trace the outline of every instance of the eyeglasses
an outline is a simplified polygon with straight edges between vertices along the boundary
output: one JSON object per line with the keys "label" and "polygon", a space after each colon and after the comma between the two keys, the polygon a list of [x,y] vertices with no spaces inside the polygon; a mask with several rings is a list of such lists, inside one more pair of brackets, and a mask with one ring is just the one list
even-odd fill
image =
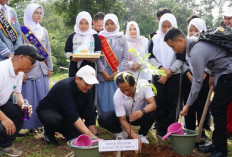
{"label": "eyeglasses", "polygon": [[36,62],[36,60],[31,58],[30,56],[26,56],[24,57],[28,58],[31,62],[33,66]]}

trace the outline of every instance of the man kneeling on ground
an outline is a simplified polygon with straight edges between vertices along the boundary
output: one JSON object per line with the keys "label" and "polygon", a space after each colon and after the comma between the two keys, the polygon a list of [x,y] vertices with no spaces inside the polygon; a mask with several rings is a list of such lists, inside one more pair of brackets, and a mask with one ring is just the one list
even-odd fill
{"label": "man kneeling on ground", "polygon": [[[23,119],[23,109],[27,106],[23,105],[23,97],[21,93],[23,73],[28,73],[33,67],[36,62],[36,60],[40,61],[44,61],[46,58],[39,56],[37,48],[30,44],[26,44],[18,47],[14,52],[14,56],[6,60],[0,62],[0,90],[1,88],[0,95],[0,156],[6,154],[9,156],[14,156],[14,157],[22,155],[22,151],[16,149],[12,147],[13,142],[16,138],[16,136],[22,127],[24,122]],[[33,107],[29,106],[28,111],[31,116],[32,113],[32,108]]]}
{"label": "man kneeling on ground", "polygon": [[[75,77],[71,77],[60,81],[54,85],[47,95],[40,101],[39,105],[36,110],[39,118],[44,124],[44,139],[48,144],[59,145],[59,144],[55,137],[55,132],[59,132],[68,140],[75,138],[82,134],[86,134],[91,137],[95,137],[96,138],[95,134],[97,133],[96,122],[92,100],[92,94],[90,89],[92,88],[93,84],[97,84],[98,80],[96,78],[95,71],[91,66],[86,65],[77,72]],[[84,118],[85,124],[83,121]]]}
{"label": "man kneeling on ground", "polygon": [[[151,87],[140,86],[149,83],[145,80],[139,80],[137,83],[132,75],[128,73],[124,72],[117,76],[116,83],[119,87],[116,91],[114,95],[114,101],[115,111],[110,111],[100,115],[98,121],[100,126],[114,133],[123,138],[127,138],[123,132],[123,128],[128,135],[131,133],[131,137],[134,139],[138,139],[140,151],[142,143],[149,143],[149,141],[145,138],[154,121],[154,110],[156,109],[156,105],[153,92]],[[129,121],[132,125],[141,126],[137,135],[133,129],[130,130],[130,126]],[[133,102],[133,108],[131,107]],[[124,78],[125,74],[127,76]]]}

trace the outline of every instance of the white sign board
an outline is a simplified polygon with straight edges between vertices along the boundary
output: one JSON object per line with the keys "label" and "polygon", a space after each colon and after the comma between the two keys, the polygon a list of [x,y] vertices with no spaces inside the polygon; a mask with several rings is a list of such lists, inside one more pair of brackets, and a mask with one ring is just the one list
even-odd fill
{"label": "white sign board", "polygon": [[138,150],[138,140],[136,139],[127,139],[125,140],[103,140],[99,141],[99,152],[114,151],[127,151]]}

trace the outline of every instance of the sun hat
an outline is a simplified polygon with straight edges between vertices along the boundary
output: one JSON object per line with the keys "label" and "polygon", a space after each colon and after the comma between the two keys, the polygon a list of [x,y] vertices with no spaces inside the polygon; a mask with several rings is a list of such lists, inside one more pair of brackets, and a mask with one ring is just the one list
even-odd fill
{"label": "sun hat", "polygon": [[88,84],[97,84],[99,83],[96,77],[95,71],[91,66],[87,65],[85,67],[84,65],[81,69],[80,68],[76,74],[76,76],[77,76],[84,79],[84,81]]}

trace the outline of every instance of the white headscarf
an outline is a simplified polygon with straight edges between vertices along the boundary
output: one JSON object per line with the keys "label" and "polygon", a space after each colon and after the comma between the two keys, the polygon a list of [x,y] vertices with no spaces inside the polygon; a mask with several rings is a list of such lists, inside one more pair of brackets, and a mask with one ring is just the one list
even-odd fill
{"label": "white headscarf", "polygon": [[[128,22],[126,30],[126,35],[125,33],[127,40],[132,41],[139,41],[145,38],[142,36],[140,36],[140,30],[137,23],[135,21],[131,21],[129,22]],[[130,34],[129,33],[129,29],[131,25],[134,25],[137,31],[137,36],[135,38],[131,38]]]}
{"label": "white headscarf", "polygon": [[[80,12],[78,15],[77,15],[75,27],[74,25],[74,31],[79,35],[87,36],[88,35],[92,35],[97,33],[96,31],[92,29],[92,19],[91,15],[87,12],[85,11]],[[89,25],[88,31],[87,29],[85,32],[84,32],[80,30],[79,25],[79,24],[82,19],[86,19],[88,21]]]}
{"label": "white headscarf", "polygon": [[[90,41],[90,39],[91,35],[96,34],[98,33],[96,31],[92,29],[92,20],[91,16],[88,12],[84,11],[83,11],[78,14],[76,19],[76,23],[74,27],[74,31],[75,31],[77,35],[81,35],[84,36],[84,43],[82,47],[82,48],[89,49]],[[89,28],[84,32],[80,30],[79,26],[80,22],[82,19],[86,19],[87,20],[89,24]]]}
{"label": "white headscarf", "polygon": [[[120,27],[117,16],[114,14],[107,14],[104,18],[103,30],[98,34],[101,35],[107,38],[111,39],[115,38],[119,36],[123,36],[123,32],[119,32]],[[107,20],[112,20],[116,26],[116,28],[113,32],[109,32],[105,29],[105,25]]]}
{"label": "white headscarf", "polygon": [[[128,44],[129,48],[133,48],[137,50],[138,52],[139,47],[143,46],[143,45],[142,41],[146,38],[144,36],[140,36],[140,30],[137,23],[135,21],[131,21],[129,22],[128,22],[126,30],[126,34],[125,35],[128,42]],[[135,38],[131,38],[131,37],[129,33],[129,29],[131,25],[134,25],[137,31],[137,36]]]}
{"label": "white headscarf", "polygon": [[41,8],[42,12],[42,15],[44,15],[44,11],[43,7],[37,4],[29,4],[26,8],[24,14],[24,25],[25,25],[30,28],[31,31],[35,34],[37,38],[41,40],[43,36],[44,33],[43,30],[42,26],[37,22],[34,21],[32,17],[33,14],[37,8]]}
{"label": "white headscarf", "polygon": [[[191,20],[188,26],[188,33],[191,26],[192,25],[194,25],[199,31],[200,32],[204,30],[205,31],[207,31],[206,25],[204,21],[205,20],[203,20],[199,18],[195,18]],[[190,61],[190,58],[187,54],[186,57],[185,56],[187,63],[188,61],[190,71],[193,72],[193,68]]]}
{"label": "white headscarf", "polygon": [[191,20],[188,26],[188,33],[191,26],[192,25],[194,25],[199,31],[200,32],[204,30],[205,32],[207,30],[206,25],[204,21],[205,20],[203,20],[199,18],[195,18]]}
{"label": "white headscarf", "polygon": [[165,34],[162,31],[162,23],[165,21],[169,21],[171,23],[172,27],[176,27],[177,29],[177,23],[176,19],[174,15],[169,13],[165,13],[161,18],[159,24],[159,29],[157,30],[157,34],[153,36],[152,40],[153,42],[153,53],[156,58],[157,59],[159,63],[161,63],[164,68],[167,69],[170,67],[171,63],[172,60],[175,53],[167,44],[164,40],[164,38]]}
{"label": "white headscarf", "polygon": [[[89,50],[91,36],[94,34],[98,34],[97,33],[96,31],[92,29],[92,19],[91,15],[87,12],[85,11],[83,11],[78,14],[76,19],[76,23],[74,27],[74,31],[75,31],[77,35],[79,35],[83,36],[83,45],[79,46],[78,49],[85,49]],[[87,20],[89,24],[89,28],[84,32],[80,30],[79,26],[80,22],[82,19],[86,19]],[[77,67],[79,68],[82,62],[83,61],[78,61],[77,63]]]}
{"label": "white headscarf", "polygon": [[137,39],[140,35],[140,30],[137,23],[135,21],[132,21],[128,22],[126,30],[126,35],[125,33],[126,37],[127,38],[129,38],[127,39],[131,38],[129,34],[129,29],[131,25],[134,25],[137,31],[137,36],[136,37]]}

